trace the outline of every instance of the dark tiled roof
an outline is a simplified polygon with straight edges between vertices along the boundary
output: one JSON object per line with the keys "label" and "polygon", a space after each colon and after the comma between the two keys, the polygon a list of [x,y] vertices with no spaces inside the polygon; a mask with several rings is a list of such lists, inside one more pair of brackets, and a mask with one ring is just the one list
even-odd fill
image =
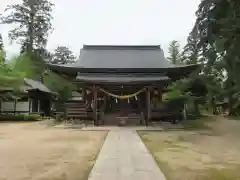
{"label": "dark tiled roof", "polygon": [[87,68],[165,68],[172,67],[171,63],[165,59],[164,54],[160,46],[89,46],[85,45],[81,50],[79,60],[72,66]]}
{"label": "dark tiled roof", "polygon": [[[43,92],[52,93],[46,86],[39,81],[31,80],[33,79],[24,78],[24,83],[26,83],[22,86],[20,88],[21,91],[26,91],[24,92],[28,91],[33,90],[38,90]],[[15,89],[12,87],[0,87],[0,91],[12,91]]]}
{"label": "dark tiled roof", "polygon": [[[167,60],[164,56],[164,53],[160,46],[161,45],[145,46],[127,46],[93,45],[84,45],[80,52],[80,56],[78,60],[72,64],[60,65],[49,64],[50,69],[56,73],[69,75],[73,77],[77,76],[77,72],[93,74],[91,73],[98,73],[102,74],[104,73],[115,74],[130,73],[128,74],[141,73],[145,73],[145,75],[148,73],[165,73],[170,78],[176,80],[186,76],[193,71],[200,67],[197,65],[174,65]],[[98,79],[96,75],[95,80]]]}
{"label": "dark tiled roof", "polygon": [[80,52],[80,57],[75,63],[71,64],[61,65],[62,67],[83,68],[123,68],[121,69],[128,68],[126,69],[132,68],[136,69],[147,68],[165,68],[174,67],[169,61],[165,59],[164,54],[162,50],[159,45],[157,46],[108,46],[84,45]]}
{"label": "dark tiled roof", "polygon": [[31,79],[25,78],[24,81],[29,87],[26,88],[26,90],[38,90],[43,92],[52,93],[46,86],[39,81],[36,81]]}

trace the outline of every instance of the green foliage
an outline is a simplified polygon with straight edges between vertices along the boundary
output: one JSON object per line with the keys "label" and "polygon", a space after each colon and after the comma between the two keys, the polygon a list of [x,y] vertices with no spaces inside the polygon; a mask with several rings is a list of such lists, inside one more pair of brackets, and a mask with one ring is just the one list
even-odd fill
{"label": "green foliage", "polygon": [[41,62],[41,60],[38,60],[35,62],[34,56],[31,56],[27,54],[23,54],[17,57],[13,57],[9,60],[8,64],[2,64],[0,67],[2,69],[0,72],[0,79],[2,80],[0,83],[0,84],[4,85],[8,85],[13,86],[11,85],[19,86],[23,84],[24,78],[30,78],[38,80],[41,74],[42,74],[41,71],[43,71],[43,66],[42,64],[42,69],[38,62]]}
{"label": "green foliage", "polygon": [[0,64],[6,63],[5,62],[5,57],[4,46],[2,36],[0,33]]}
{"label": "green foliage", "polygon": [[178,89],[178,85],[179,84],[175,83],[171,85],[167,88],[167,93],[166,91],[163,95],[163,100],[166,101],[172,100],[180,97],[185,95],[184,91],[179,87]]}
{"label": "green foliage", "polygon": [[198,51],[201,56],[202,62],[204,65],[203,72],[205,76],[205,81],[208,85],[209,93],[209,99],[215,99],[224,97],[228,98],[229,102],[229,106],[230,114],[234,115],[238,111],[240,96],[239,97],[240,85],[240,78],[239,74],[240,66],[240,53],[239,48],[240,42],[240,38],[239,34],[240,30],[239,16],[240,12],[240,2],[237,0],[228,1],[222,0],[203,0],[200,4],[197,13],[196,11],[197,19],[195,25],[191,33],[190,32],[190,37],[194,37],[196,41]]}
{"label": "green foliage", "polygon": [[21,72],[24,76],[25,77],[40,81],[43,73],[44,73],[45,69],[45,63],[40,55],[33,53],[29,54],[25,53],[17,57],[12,57],[9,61],[9,66],[16,72]]}
{"label": "green foliage", "polygon": [[23,77],[31,77],[35,75],[34,69],[33,67],[34,65],[30,57],[24,54],[17,57],[12,57],[9,61],[9,63],[8,63],[10,67],[11,67],[14,72],[18,72],[23,75],[21,76]]}
{"label": "green foliage", "polygon": [[76,86],[69,81],[65,79],[59,75],[52,72],[49,72],[44,75],[44,83],[51,91],[56,92],[58,93],[61,100],[64,101],[71,97],[72,90],[78,89],[76,87]]}
{"label": "green foliage", "polygon": [[5,56],[3,51],[1,49],[0,52],[0,64],[3,65],[5,61],[5,57],[3,56]]}
{"label": "green foliage", "polygon": [[1,52],[4,48],[3,39],[1,33],[0,35],[0,50]]}
{"label": "green foliage", "polygon": [[64,102],[69,99],[72,95],[72,89],[70,87],[66,86],[64,87],[61,89],[60,89],[58,93],[59,93],[60,99],[60,100]]}
{"label": "green foliage", "polygon": [[169,48],[169,55],[168,60],[172,62],[174,64],[179,64],[181,63],[181,59],[180,46],[178,42],[179,41],[174,40],[170,43]]}
{"label": "green foliage", "polygon": [[199,51],[197,45],[197,41],[196,37],[192,34],[188,37],[187,41],[187,45],[184,48],[182,55],[182,62],[185,64],[197,64],[200,60],[199,55]]}
{"label": "green foliage", "polygon": [[67,47],[63,46],[60,46],[56,48],[52,56],[51,61],[52,64],[66,64],[75,62],[76,57],[74,55],[72,51]]}
{"label": "green foliage", "polygon": [[7,115],[0,115],[0,121],[38,121],[36,120],[40,119],[40,115],[36,114],[32,114],[28,115],[27,114],[13,115],[5,114]]}
{"label": "green foliage", "polygon": [[[25,76],[26,77],[43,82],[49,89],[60,94],[60,98],[64,100],[71,95],[71,90],[77,88],[67,80],[51,72],[46,71],[45,61],[52,58],[52,56],[45,48],[48,36],[52,29],[52,25],[51,22],[52,18],[51,14],[53,5],[49,0],[24,0],[19,4],[9,5],[0,17],[1,24],[15,24],[17,26],[9,32],[9,40],[16,41],[21,44],[21,55],[18,57],[13,57],[8,64],[3,64],[4,54],[3,49],[0,53],[0,86],[19,87],[23,84]],[[71,51],[66,46],[59,46],[53,55],[53,63],[57,63],[61,64],[68,63],[72,63],[75,57]],[[0,51],[3,46],[1,35],[0,37]]]}
{"label": "green foliage", "polygon": [[188,97],[189,95],[188,88],[189,84],[188,79],[182,79],[184,80],[180,80],[171,84],[167,87],[166,92],[163,94],[163,98],[167,100],[170,100],[175,99],[181,97]]}
{"label": "green foliage", "polygon": [[15,71],[6,64],[0,64],[0,86],[14,87],[15,88],[21,84],[23,83],[23,74],[20,73]]}
{"label": "green foliage", "polygon": [[28,77],[29,78],[36,79],[40,76],[37,75],[40,74],[34,70],[38,69],[33,61],[32,57],[26,54],[23,54],[17,57],[12,57],[8,62],[8,64],[1,64],[0,67],[0,86],[6,88],[10,90],[14,90],[10,93],[6,93],[0,98],[9,99],[13,99],[12,98],[21,96],[21,88],[24,84],[24,78]]}

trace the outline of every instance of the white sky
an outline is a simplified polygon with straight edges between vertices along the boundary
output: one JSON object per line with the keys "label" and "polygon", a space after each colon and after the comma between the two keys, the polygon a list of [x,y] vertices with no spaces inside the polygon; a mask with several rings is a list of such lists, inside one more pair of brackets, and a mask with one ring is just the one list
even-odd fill
{"label": "white sky", "polygon": [[[79,51],[83,44],[106,45],[153,45],[160,44],[164,50],[166,55],[168,52],[168,44],[173,40],[178,40],[183,47],[185,45],[188,34],[191,30],[195,21],[195,12],[200,1],[201,0],[51,0],[55,5],[53,13],[54,18],[53,22],[54,32],[50,35],[47,48],[51,51],[59,45],[63,45],[67,46],[77,55],[79,55]],[[6,50],[8,55],[13,55],[19,52],[19,45],[10,43],[8,39],[8,30],[12,28],[8,25],[0,25],[0,32],[3,36]],[[9,4],[13,4],[21,2],[21,0],[0,0],[0,13],[4,11],[5,7]]]}

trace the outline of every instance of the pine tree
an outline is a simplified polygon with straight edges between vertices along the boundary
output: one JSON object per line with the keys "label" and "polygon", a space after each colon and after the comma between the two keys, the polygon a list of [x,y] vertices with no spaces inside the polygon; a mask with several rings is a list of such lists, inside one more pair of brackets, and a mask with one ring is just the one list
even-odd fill
{"label": "pine tree", "polygon": [[6,24],[17,24],[18,26],[9,32],[9,36],[10,40],[15,41],[21,44],[22,52],[26,52],[31,53],[36,49],[40,49],[45,48],[47,41],[48,35],[52,28],[51,22],[52,18],[51,13],[53,4],[46,0],[22,0],[21,4],[10,5],[5,9],[5,13],[1,17],[1,23]]}

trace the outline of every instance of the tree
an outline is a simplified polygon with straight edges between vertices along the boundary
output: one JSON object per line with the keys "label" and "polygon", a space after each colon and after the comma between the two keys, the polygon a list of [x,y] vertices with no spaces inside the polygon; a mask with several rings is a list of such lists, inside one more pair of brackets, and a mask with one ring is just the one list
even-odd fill
{"label": "tree", "polygon": [[51,22],[52,18],[51,13],[53,4],[46,0],[22,0],[21,4],[10,5],[5,9],[5,13],[1,17],[1,23],[6,24],[17,24],[18,26],[9,32],[9,36],[10,40],[14,41],[18,40],[21,45],[22,52],[26,52],[31,53],[36,49],[40,49],[45,48],[47,42],[47,38],[49,33],[52,28]]}
{"label": "tree", "polygon": [[4,48],[2,35],[0,33],[0,50],[3,50]]}
{"label": "tree", "polygon": [[181,61],[180,46],[178,42],[179,41],[174,40],[170,43],[169,48],[169,55],[168,60],[169,60],[174,64],[179,64]]}
{"label": "tree", "polygon": [[197,45],[197,40],[194,34],[191,33],[188,37],[187,41],[187,45],[184,47],[182,55],[183,57],[182,62],[183,60],[184,64],[197,64],[199,61],[199,51]]}
{"label": "tree", "polygon": [[51,63],[56,64],[64,64],[71,63],[75,62],[76,57],[74,56],[72,51],[67,47],[63,46],[60,46],[56,48],[53,54],[52,53]]}
{"label": "tree", "polygon": [[4,63],[5,61],[5,54],[3,40],[1,33],[0,36],[0,63]]}
{"label": "tree", "polygon": [[229,104],[229,108],[230,114],[235,114],[239,108],[239,103],[240,97],[238,92],[240,91],[240,79],[239,75],[240,65],[240,53],[239,49],[240,41],[240,20],[239,16],[240,12],[240,2],[237,0],[226,1],[224,0],[203,0],[200,4],[198,9],[196,13],[197,17],[195,24],[191,33],[196,35],[197,45],[198,50],[204,60],[205,64],[204,73],[206,77],[211,77],[212,80],[218,82],[220,79],[220,85],[221,94],[228,98]]}
{"label": "tree", "polygon": [[[23,83],[24,75],[24,74],[18,71],[16,71],[10,66],[8,64],[0,63],[0,86],[3,87],[17,88]],[[1,53],[0,55],[1,57]]]}

